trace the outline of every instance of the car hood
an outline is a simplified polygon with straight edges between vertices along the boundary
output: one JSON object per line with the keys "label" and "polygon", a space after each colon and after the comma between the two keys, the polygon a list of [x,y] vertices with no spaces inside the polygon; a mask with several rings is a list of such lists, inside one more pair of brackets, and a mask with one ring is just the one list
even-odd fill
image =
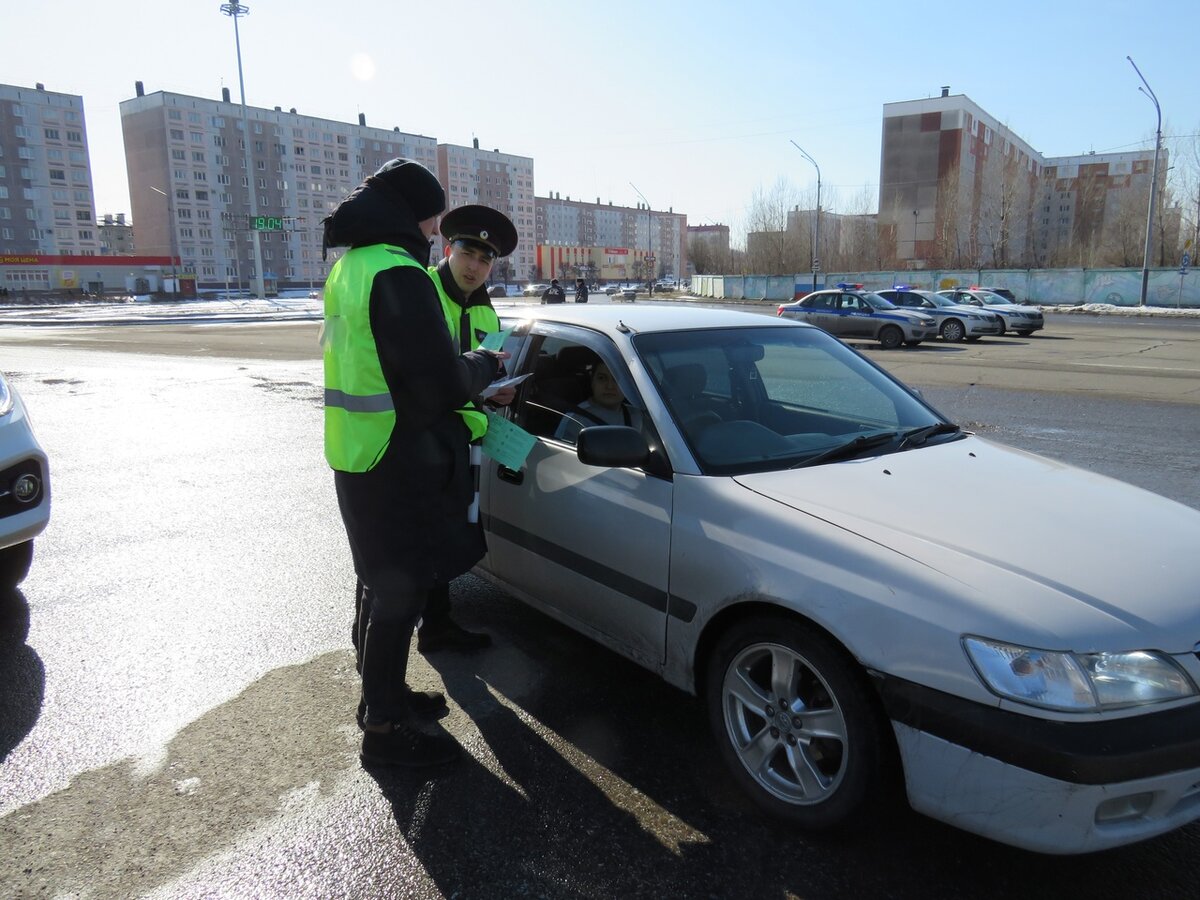
{"label": "car hood", "polygon": [[1059,649],[1129,649],[1131,639],[1140,647],[1179,653],[1191,651],[1200,637],[1200,512],[1134,486],[970,435],[964,439],[909,451],[794,470],[738,476],[734,480],[743,487],[908,557],[961,583],[961,592],[1013,626],[1005,639],[1062,640]]}

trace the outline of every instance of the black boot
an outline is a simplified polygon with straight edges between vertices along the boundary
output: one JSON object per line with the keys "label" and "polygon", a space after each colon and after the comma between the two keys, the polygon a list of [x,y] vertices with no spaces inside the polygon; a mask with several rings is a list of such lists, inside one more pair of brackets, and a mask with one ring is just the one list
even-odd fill
{"label": "black boot", "polygon": [[423,623],[418,630],[418,651],[424,653],[447,650],[470,653],[492,646],[492,639],[487,633],[467,631],[448,617],[437,621]]}
{"label": "black boot", "polygon": [[412,768],[423,768],[443,765],[453,762],[462,756],[462,748],[452,736],[440,728],[435,732],[424,731],[411,720],[389,723],[382,725],[368,725],[364,728],[360,758],[364,766],[398,766]]}
{"label": "black boot", "polygon": [[[447,715],[449,711],[444,694],[437,691],[417,691],[406,686],[406,697],[409,708],[415,717],[422,720],[435,721]],[[366,708],[366,700],[360,697],[356,718],[360,730],[364,730],[364,720]]]}

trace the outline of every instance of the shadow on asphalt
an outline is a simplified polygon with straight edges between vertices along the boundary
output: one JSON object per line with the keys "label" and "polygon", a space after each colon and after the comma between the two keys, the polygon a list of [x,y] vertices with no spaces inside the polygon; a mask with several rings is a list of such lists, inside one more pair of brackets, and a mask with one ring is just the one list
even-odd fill
{"label": "shadow on asphalt", "polygon": [[45,686],[45,670],[39,655],[26,644],[30,625],[30,609],[22,592],[16,589],[0,590],[0,763],[28,735],[38,720],[43,703]]}

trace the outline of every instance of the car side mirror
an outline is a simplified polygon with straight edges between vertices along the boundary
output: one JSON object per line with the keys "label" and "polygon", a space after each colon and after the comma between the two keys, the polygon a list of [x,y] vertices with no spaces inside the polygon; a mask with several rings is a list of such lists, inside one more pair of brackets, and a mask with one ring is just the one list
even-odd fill
{"label": "car side mirror", "polygon": [[643,434],[637,429],[623,425],[619,426],[597,425],[582,429],[577,436],[577,456],[584,464],[603,467],[640,467],[645,465],[650,455],[649,447]]}

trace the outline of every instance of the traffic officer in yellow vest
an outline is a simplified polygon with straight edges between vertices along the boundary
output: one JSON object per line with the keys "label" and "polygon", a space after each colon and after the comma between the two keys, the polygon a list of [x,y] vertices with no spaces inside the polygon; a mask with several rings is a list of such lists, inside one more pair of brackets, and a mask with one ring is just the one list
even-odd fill
{"label": "traffic officer in yellow vest", "polygon": [[427,270],[430,241],[446,200],[435,175],[416,161],[395,158],[365,180],[324,221],[324,247],[350,247],[331,270],[324,289],[325,448],[360,585],[358,645],[362,688],[362,763],[419,767],[446,763],[461,755],[459,744],[435,722],[446,706],[442,693],[410,690],[405,679],[413,630],[431,586],[470,568],[482,555],[476,544],[463,539],[473,489],[468,462],[468,430],[458,410],[496,378],[504,355],[481,350],[461,354],[451,338],[436,288]]}
{"label": "traffic officer in yellow vest", "polygon": [[[517,246],[518,236],[514,225],[503,213],[483,205],[466,205],[454,209],[442,217],[440,230],[447,243],[445,257],[431,269],[450,331],[462,353],[477,349],[484,336],[501,328],[487,289],[487,281],[495,258],[509,256]],[[471,652],[490,646],[491,638],[485,633],[467,631],[451,618],[449,581],[437,583],[430,591],[418,631],[418,649],[424,653],[445,650]],[[476,476],[480,462],[478,442],[486,430],[486,417],[475,403],[460,411],[475,442],[471,449]],[[462,523],[469,535],[464,540],[476,542],[480,556],[486,551],[481,522],[475,517]],[[500,390],[488,400],[489,405],[506,406],[512,401],[516,390],[510,387]]]}

